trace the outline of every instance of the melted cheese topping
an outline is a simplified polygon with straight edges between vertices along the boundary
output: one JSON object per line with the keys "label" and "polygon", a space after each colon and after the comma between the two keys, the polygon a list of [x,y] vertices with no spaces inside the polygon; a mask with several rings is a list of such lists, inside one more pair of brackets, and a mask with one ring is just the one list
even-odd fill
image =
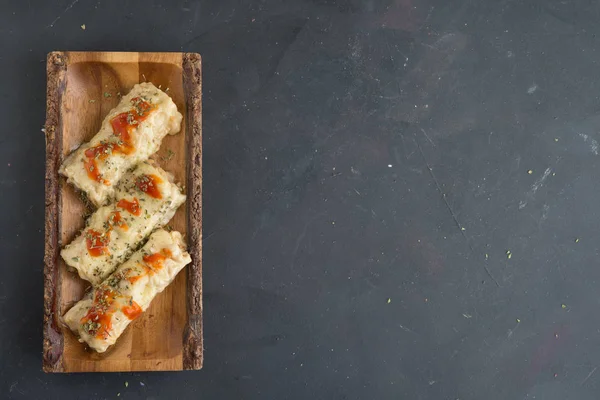
{"label": "melted cheese topping", "polygon": [[124,176],[115,190],[117,200],[113,203],[99,208],[90,217],[82,233],[61,251],[61,255],[67,265],[77,270],[79,276],[95,285],[99,284],[121,264],[154,229],[164,226],[173,216],[180,205],[186,200],[178,186],[172,182],[172,176],[165,171],[146,162],[137,166],[135,170]]}
{"label": "melted cheese topping", "polygon": [[159,230],[152,234],[146,244],[104,281],[65,314],[64,320],[71,330],[80,337],[80,341],[88,343],[89,347],[100,353],[104,351],[115,342],[129,324],[146,310],[156,295],[161,292],[171,283],[182,268],[191,262],[191,258],[185,250],[182,235],[178,232],[170,232]]}
{"label": "melted cheese topping", "polygon": [[98,206],[105,204],[114,193],[114,188],[126,171],[138,163],[146,160],[159,149],[162,139],[168,134],[179,133],[182,117],[171,98],[151,83],[146,82],[136,85],[106,117],[103,122],[100,130],[91,140],[69,155],[60,168],[59,172],[68,178],[68,182],[85,192],[93,203]]}

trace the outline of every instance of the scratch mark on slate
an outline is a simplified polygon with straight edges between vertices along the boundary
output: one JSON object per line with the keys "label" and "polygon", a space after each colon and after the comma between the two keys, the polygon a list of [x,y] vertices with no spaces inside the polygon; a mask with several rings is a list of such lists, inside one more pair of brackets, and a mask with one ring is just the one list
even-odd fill
{"label": "scratch mark on slate", "polygon": [[[436,186],[437,190],[440,194],[457,227],[459,230],[471,252],[471,253],[475,253],[467,237],[463,228],[450,205],[447,200],[438,181],[434,174],[432,169],[418,141],[419,140],[415,140],[416,144],[421,155],[426,165],[430,175]],[[497,287],[500,287],[499,283],[491,273],[488,267],[484,264],[484,269],[490,278],[493,280]]]}
{"label": "scratch mark on slate", "polygon": [[592,370],[587,376],[581,383],[581,386],[583,386],[586,381],[594,374],[598,367],[594,367]]}
{"label": "scratch mark on slate", "polygon": [[310,224],[319,217],[325,214],[326,213],[319,213],[308,220],[305,224],[296,241],[294,250],[292,254],[291,265],[292,270],[294,267],[296,256],[300,247],[300,246],[304,239],[307,233],[307,229]]}
{"label": "scratch mark on slate", "polygon": [[549,175],[552,169],[548,167],[544,172],[541,178],[540,178],[534,182],[531,189],[531,193],[534,194],[537,192]]}
{"label": "scratch mark on slate", "polygon": [[542,176],[535,181],[532,185],[530,190],[526,194],[526,199],[519,202],[519,209],[522,209],[527,206],[528,202],[533,199],[536,193],[543,184],[550,174],[552,170],[549,166],[544,172]]}
{"label": "scratch mark on slate", "polygon": [[9,393],[13,393],[11,392],[15,391],[23,395],[25,393],[17,387],[17,386],[19,382],[17,381],[16,381],[11,384],[9,389]]}
{"label": "scratch mark on slate", "polygon": [[528,88],[527,93],[531,95],[532,94],[536,91],[537,91],[538,87],[538,85],[534,83],[533,85]]}
{"label": "scratch mark on slate", "polygon": [[543,210],[540,222],[542,222],[546,220],[548,216],[549,209],[550,207],[546,204],[543,205]]}
{"label": "scratch mark on slate", "polygon": [[208,240],[210,238],[215,235],[216,231],[212,231],[214,232],[209,233],[207,236],[202,238],[203,242]]}
{"label": "scratch mark on slate", "polygon": [[599,143],[594,139],[589,137],[589,135],[581,133],[578,135],[583,138],[586,143],[589,141],[590,143],[590,148],[592,152],[596,155],[598,155]]}
{"label": "scratch mark on slate", "polygon": [[507,332],[507,340],[511,339],[513,335],[518,328],[520,324],[518,322],[514,329],[509,329]]}
{"label": "scratch mark on slate", "polygon": [[60,14],[53,20],[51,24],[47,26],[47,28],[51,28],[54,27],[55,23],[68,11],[80,1],[78,0],[74,0],[71,4],[66,7],[61,14]]}
{"label": "scratch mark on slate", "polygon": [[414,331],[400,324],[397,324],[401,329],[407,332],[414,334],[417,334]]}
{"label": "scratch mark on slate", "polygon": [[436,146],[435,144],[427,134],[425,130],[423,128],[419,128],[425,136],[430,143],[434,146]]}

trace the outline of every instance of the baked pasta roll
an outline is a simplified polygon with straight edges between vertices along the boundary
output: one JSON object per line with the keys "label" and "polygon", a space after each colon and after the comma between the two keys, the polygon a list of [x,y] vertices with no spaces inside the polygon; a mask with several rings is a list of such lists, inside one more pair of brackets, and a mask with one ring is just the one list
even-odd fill
{"label": "baked pasta roll", "polygon": [[146,310],[155,296],[166,288],[174,279],[179,271],[192,261],[187,252],[180,232],[168,232],[164,230],[158,230],[152,234],[146,244],[104,281],[70,309],[64,316],[64,321],[77,336],[91,348],[100,353],[104,352],[109,346],[113,345],[129,324]]}
{"label": "baked pasta roll", "polygon": [[68,266],[75,269],[81,278],[97,285],[113,272],[117,266],[125,261],[148,235],[155,229],[168,223],[178,208],[186,199],[181,190],[173,181],[172,175],[148,162],[138,164],[135,169],[124,176],[115,190],[116,198],[112,204],[98,208],[89,218],[83,231],[61,251],[61,255]]}
{"label": "baked pasta roll", "polygon": [[104,205],[114,193],[114,189],[123,175],[136,164],[147,159],[159,149],[162,139],[168,134],[174,134],[180,131],[182,116],[171,98],[151,83],[145,82],[135,86],[105,118],[99,131],[89,142],[84,144],[68,156],[60,167],[59,172],[66,177],[69,183],[86,193],[91,202],[98,206]]}

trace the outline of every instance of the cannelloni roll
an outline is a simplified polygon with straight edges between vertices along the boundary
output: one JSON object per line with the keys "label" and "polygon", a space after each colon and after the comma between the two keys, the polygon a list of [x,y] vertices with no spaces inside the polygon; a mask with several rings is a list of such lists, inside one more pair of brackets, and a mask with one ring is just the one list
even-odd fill
{"label": "cannelloni roll", "polygon": [[79,276],[95,285],[100,283],[131,255],[143,240],[155,229],[168,223],[178,208],[186,199],[181,190],[173,181],[172,175],[148,162],[144,162],[138,165],[135,169],[124,176],[115,190],[116,198],[112,204],[98,208],[89,218],[83,231],[60,252],[67,265],[77,270]]}
{"label": "cannelloni roll", "polygon": [[168,232],[164,230],[158,230],[151,235],[147,243],[103,282],[92,290],[85,298],[74,305],[64,316],[64,320],[70,329],[79,336],[81,342],[85,342],[94,350],[101,353],[114,343],[130,323],[148,308],[154,297],[168,286],[183,267],[191,262],[190,256],[186,251],[182,236],[179,232]]}
{"label": "cannelloni roll", "polygon": [[58,171],[68,178],[68,182],[85,192],[90,200],[97,206],[104,205],[113,195],[115,187],[123,175],[136,164],[147,159],[159,149],[162,139],[168,134],[179,133],[182,117],[175,104],[169,96],[149,82],[136,85],[105,118],[99,131],[89,142],[84,144],[68,156]]}

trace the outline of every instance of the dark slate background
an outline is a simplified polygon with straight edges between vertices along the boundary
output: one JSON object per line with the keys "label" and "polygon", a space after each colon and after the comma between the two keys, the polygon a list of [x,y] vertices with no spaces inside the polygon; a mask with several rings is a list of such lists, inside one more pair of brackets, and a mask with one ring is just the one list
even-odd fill
{"label": "dark slate background", "polygon": [[[0,161],[0,255],[0,390],[3,398],[258,399],[600,399],[599,227],[600,55],[600,6],[594,1],[557,1],[342,0],[180,1],[0,0]],[[113,374],[47,375],[41,372],[42,277],[44,190],[45,55],[54,50],[191,51],[203,55],[204,97],[204,211],[205,366],[201,372]]]}

